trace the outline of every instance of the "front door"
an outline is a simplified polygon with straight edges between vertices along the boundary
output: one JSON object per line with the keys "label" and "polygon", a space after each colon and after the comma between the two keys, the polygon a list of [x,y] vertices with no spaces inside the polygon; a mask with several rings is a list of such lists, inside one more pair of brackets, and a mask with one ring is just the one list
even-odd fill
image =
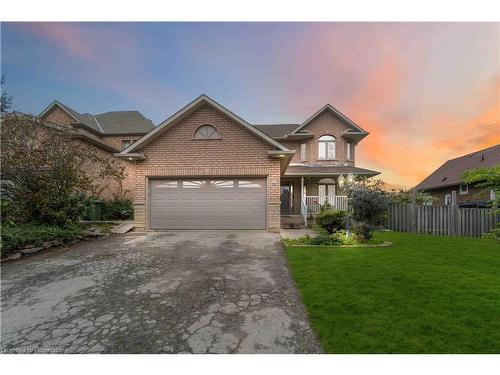
{"label": "front door", "polygon": [[281,184],[280,203],[281,201],[281,213],[288,214],[291,212],[292,192],[292,188],[291,184]]}

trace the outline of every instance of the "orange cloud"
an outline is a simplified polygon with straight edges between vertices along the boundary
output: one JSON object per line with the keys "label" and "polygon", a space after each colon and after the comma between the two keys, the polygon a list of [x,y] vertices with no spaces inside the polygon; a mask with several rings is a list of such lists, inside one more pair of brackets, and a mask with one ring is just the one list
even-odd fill
{"label": "orange cloud", "polygon": [[391,182],[409,186],[413,186],[447,160],[500,143],[500,104],[498,96],[488,90],[489,82],[486,86],[487,90],[483,94],[492,95],[484,102],[494,102],[491,106],[475,117],[458,121],[449,118],[448,114],[427,114],[431,116],[437,116],[434,120],[421,126],[418,143],[412,141],[413,133],[393,133],[387,123],[373,122],[370,118],[363,119],[362,123],[366,123],[369,130],[377,129],[359,147],[358,162],[378,168],[384,172],[381,177]]}

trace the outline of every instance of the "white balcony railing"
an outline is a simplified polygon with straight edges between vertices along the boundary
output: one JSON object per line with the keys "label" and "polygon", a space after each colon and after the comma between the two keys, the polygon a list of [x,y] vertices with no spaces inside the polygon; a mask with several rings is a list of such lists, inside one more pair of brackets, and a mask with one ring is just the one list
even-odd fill
{"label": "white balcony railing", "polygon": [[[348,207],[348,196],[305,196],[305,201],[303,205],[305,205],[308,214],[313,215],[319,214],[321,206],[327,202],[331,205],[333,209],[343,210],[346,211]],[[304,211],[302,214],[304,215]]]}

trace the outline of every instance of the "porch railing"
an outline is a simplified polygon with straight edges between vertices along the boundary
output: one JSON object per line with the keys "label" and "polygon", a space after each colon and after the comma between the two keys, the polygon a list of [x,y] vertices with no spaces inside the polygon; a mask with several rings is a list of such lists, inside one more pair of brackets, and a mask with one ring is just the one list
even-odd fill
{"label": "porch railing", "polygon": [[304,204],[306,208],[307,212],[306,214],[315,215],[319,213],[321,206],[327,202],[335,209],[342,210],[347,210],[348,206],[348,196],[305,196],[305,200]]}
{"label": "porch railing", "polygon": [[301,199],[301,212],[304,222],[304,224],[307,228],[308,212],[308,206],[307,206],[305,197],[303,196]]}

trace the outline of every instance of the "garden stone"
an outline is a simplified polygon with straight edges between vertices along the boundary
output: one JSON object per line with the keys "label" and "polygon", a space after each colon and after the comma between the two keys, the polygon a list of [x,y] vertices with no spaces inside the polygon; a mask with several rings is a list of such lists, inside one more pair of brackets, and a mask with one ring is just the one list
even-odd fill
{"label": "garden stone", "polygon": [[58,246],[62,245],[62,242],[57,240],[52,240],[54,241],[50,241],[44,242],[42,246],[45,248],[49,248],[51,247]]}
{"label": "garden stone", "polygon": [[5,261],[15,260],[20,259],[21,255],[21,253],[14,253],[3,259],[2,258],[2,262]]}
{"label": "garden stone", "polygon": [[45,249],[43,248],[45,247],[32,247],[30,248],[25,248],[21,250],[20,249],[20,253],[25,254],[29,254],[38,252]]}

